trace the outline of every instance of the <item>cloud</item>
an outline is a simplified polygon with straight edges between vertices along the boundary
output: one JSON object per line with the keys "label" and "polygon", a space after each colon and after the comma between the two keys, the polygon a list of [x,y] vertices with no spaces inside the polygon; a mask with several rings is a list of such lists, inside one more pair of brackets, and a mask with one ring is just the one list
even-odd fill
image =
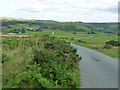
{"label": "cloud", "polygon": [[22,11],[31,12],[41,12],[39,11],[34,8],[29,7],[27,8],[22,8],[18,9],[18,11]]}
{"label": "cloud", "polygon": [[2,14],[0,16],[15,17],[36,19],[51,19],[61,21],[76,21],[93,22],[102,22],[117,21],[118,0],[2,0],[0,4],[0,10]]}
{"label": "cloud", "polygon": [[118,13],[118,7],[111,7],[106,10],[107,11],[113,13]]}

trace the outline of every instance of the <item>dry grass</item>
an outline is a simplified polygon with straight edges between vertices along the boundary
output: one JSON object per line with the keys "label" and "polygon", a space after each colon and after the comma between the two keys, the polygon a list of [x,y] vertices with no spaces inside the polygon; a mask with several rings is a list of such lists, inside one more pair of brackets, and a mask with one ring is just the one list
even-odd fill
{"label": "dry grass", "polygon": [[89,46],[94,47],[101,47],[105,45],[98,45],[92,44],[88,44]]}
{"label": "dry grass", "polygon": [[24,21],[28,19],[16,18],[4,17],[0,17],[0,20],[11,20]]}
{"label": "dry grass", "polygon": [[21,37],[28,37],[33,35],[0,35],[1,36],[5,36],[12,37],[10,36]]}

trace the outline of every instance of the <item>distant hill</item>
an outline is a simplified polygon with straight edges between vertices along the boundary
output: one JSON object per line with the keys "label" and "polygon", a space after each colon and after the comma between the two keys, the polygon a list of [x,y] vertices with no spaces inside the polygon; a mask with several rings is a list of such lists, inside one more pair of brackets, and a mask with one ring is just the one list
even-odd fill
{"label": "distant hill", "polygon": [[48,30],[60,30],[67,31],[82,32],[86,32],[90,34],[92,34],[90,33],[94,34],[98,32],[101,32],[113,34],[118,34],[118,24],[116,23],[84,23],[80,21],[76,22],[60,22],[52,20],[34,20],[22,19],[10,18],[2,17],[2,32],[7,33],[20,33],[35,32],[43,31]]}
{"label": "distant hill", "polygon": [[0,20],[12,20],[23,21],[28,19],[17,18],[14,18],[4,17],[0,17]]}

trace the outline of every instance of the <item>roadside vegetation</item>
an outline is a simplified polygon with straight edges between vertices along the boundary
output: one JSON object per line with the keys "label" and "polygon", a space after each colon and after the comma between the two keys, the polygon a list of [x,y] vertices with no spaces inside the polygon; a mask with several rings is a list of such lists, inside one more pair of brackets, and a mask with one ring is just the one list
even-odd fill
{"label": "roadside vegetation", "polygon": [[3,88],[79,88],[80,86],[80,74],[79,65],[78,63],[81,59],[81,57],[78,57],[80,56],[76,54],[77,50],[71,47],[69,43],[63,40],[60,40],[54,37],[52,37],[48,35],[43,35],[45,36],[39,36],[19,37],[3,37],[2,40],[2,46],[3,44],[2,51],[2,70],[4,71],[2,74],[3,82],[2,84]]}

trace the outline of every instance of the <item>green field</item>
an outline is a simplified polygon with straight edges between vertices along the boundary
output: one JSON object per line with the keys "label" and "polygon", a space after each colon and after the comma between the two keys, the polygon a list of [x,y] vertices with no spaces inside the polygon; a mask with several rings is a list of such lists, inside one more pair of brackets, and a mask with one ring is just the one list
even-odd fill
{"label": "green field", "polygon": [[118,36],[116,35],[114,35],[102,33],[100,34],[90,35],[94,37],[90,38],[83,39],[81,40],[90,44],[102,45],[106,44],[104,43],[110,40],[118,40]]}
{"label": "green field", "polygon": [[[62,38],[71,42],[74,43],[78,44],[79,45],[85,46],[85,47],[97,50],[107,55],[115,58],[118,57],[118,48],[116,47],[114,47],[110,49],[103,49],[104,46],[106,42],[112,40],[117,40],[118,42],[118,36],[116,35],[102,33],[94,34],[87,34],[83,32],[77,32],[74,36],[73,32],[69,32],[58,30],[53,30],[49,31],[45,31],[37,33],[38,32],[34,33],[31,33],[33,34],[36,35],[41,35],[39,36],[46,34],[51,35],[52,32],[55,32],[55,37],[60,38]],[[73,40],[71,41],[72,37],[73,38],[88,37],[91,36],[92,36],[91,38],[81,39],[81,41],[85,42],[83,43],[75,42],[78,40]],[[30,32],[29,35],[31,35],[31,34]]]}
{"label": "green field", "polygon": [[84,32],[75,32],[78,33],[74,35],[72,31],[68,32],[67,31],[55,30],[51,30],[47,31],[37,32],[32,32],[17,34],[20,35],[39,35],[37,36],[46,35],[52,35],[52,31],[53,32],[56,34],[54,36],[58,38],[62,38],[61,37],[70,39],[71,38],[75,37],[76,38],[83,37],[92,36],[90,35],[89,35]]}
{"label": "green field", "polygon": [[109,49],[102,48],[105,47],[101,45],[99,46],[100,45],[88,44],[81,43],[71,40],[69,40],[70,42],[75,44],[78,45],[91,49],[93,49],[102,53],[111,57],[116,58],[120,57],[118,53],[118,49],[120,48],[117,47],[113,47]]}
{"label": "green field", "polygon": [[[52,31],[53,32],[56,34],[54,35],[57,39],[58,38],[70,41],[70,42],[75,43],[79,45],[85,46],[85,47],[97,50],[109,56],[114,57],[118,57],[118,48],[114,47],[110,49],[104,49],[102,48],[105,44],[107,41],[114,40],[118,41],[118,36],[116,35],[108,34],[104,33],[92,34],[88,34],[85,32],[76,32],[76,34],[72,34],[74,33],[71,31],[70,32],[58,30],[48,30],[50,31],[35,32],[30,32],[18,34],[16,35],[30,35],[37,36],[48,35],[52,35]],[[79,39],[83,42],[85,43],[76,42],[79,40],[72,40],[75,38],[85,37],[89,37],[92,36],[91,38]]]}

